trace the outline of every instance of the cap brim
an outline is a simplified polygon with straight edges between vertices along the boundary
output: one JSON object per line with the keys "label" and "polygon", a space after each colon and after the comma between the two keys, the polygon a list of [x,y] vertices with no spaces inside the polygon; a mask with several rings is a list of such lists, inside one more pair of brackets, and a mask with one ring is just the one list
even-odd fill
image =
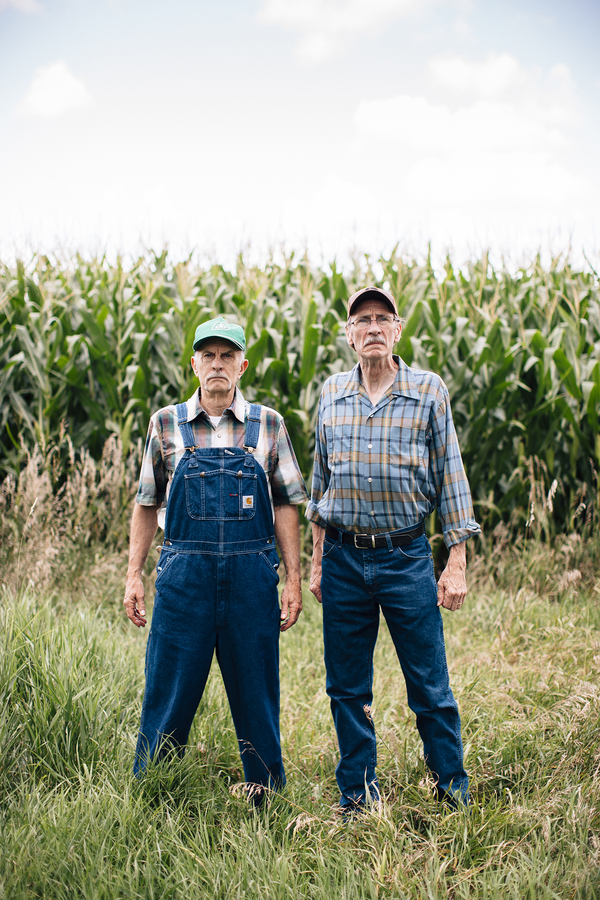
{"label": "cap brim", "polygon": [[213,340],[217,339],[224,340],[233,345],[237,349],[245,353],[245,347],[241,344],[234,340],[229,337],[225,337],[224,335],[214,334],[202,338],[197,341],[193,344],[193,350],[195,351],[199,349],[203,343]]}
{"label": "cap brim", "polygon": [[348,303],[348,316],[352,315],[354,310],[362,303],[368,301],[377,301],[385,303],[392,312],[397,316],[397,309],[395,304],[384,290],[369,288],[360,291],[351,297]]}

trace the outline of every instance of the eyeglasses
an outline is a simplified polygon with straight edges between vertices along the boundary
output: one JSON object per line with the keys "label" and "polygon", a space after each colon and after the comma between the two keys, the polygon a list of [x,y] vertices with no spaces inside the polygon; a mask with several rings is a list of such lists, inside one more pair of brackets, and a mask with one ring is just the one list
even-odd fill
{"label": "eyeglasses", "polygon": [[371,317],[361,316],[348,323],[359,329],[367,329],[374,320],[379,328],[389,327],[399,321],[398,317],[391,314],[383,314],[379,315],[372,315]]}

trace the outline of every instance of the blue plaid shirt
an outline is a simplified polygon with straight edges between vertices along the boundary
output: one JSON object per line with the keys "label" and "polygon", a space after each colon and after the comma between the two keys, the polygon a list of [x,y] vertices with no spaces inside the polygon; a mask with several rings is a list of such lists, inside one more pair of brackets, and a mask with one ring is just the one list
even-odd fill
{"label": "blue plaid shirt", "polygon": [[307,510],[307,517],[322,527],[332,525],[345,531],[370,534],[397,530],[420,523],[437,507],[446,545],[459,543],[482,530],[475,521],[470,490],[464,470],[451,413],[448,391],[443,381],[436,374],[411,368],[395,355],[399,368],[394,382],[374,408],[361,381],[359,363],[352,371],[331,376],[324,384],[319,405],[311,498]]}

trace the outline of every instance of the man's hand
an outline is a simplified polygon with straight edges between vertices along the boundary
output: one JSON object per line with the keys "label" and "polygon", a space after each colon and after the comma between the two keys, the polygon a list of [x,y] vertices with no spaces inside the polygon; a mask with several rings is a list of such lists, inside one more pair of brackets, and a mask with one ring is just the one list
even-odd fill
{"label": "man's hand", "polygon": [[300,567],[300,538],[298,514],[298,507],[291,505],[275,506],[274,513],[274,526],[277,543],[286,570],[286,580],[281,597],[281,620],[280,631],[285,631],[294,625],[298,618],[302,609],[302,601]]}
{"label": "man's hand", "polygon": [[145,592],[141,574],[153,539],[157,528],[157,513],[160,506],[145,507],[135,503],[132,517],[130,535],[130,548],[129,565],[127,574],[124,604],[128,618],[138,627],[146,626]]}
{"label": "man's hand", "polygon": [[128,618],[138,627],[143,627],[147,624],[145,606],[145,592],[143,583],[140,575],[135,575],[127,578],[124,604]]}
{"label": "man's hand", "polygon": [[320,563],[317,565],[313,562],[311,569],[309,588],[319,603],[322,603],[321,586],[322,568]]}
{"label": "man's hand", "polygon": [[312,522],[313,552],[309,588],[319,603],[322,603],[321,585],[322,571],[322,559],[325,531],[325,529]]}
{"label": "man's hand", "polygon": [[466,573],[466,541],[451,546],[447,565],[442,573],[438,582],[438,606],[442,606],[451,611],[456,611],[462,607],[467,592]]}
{"label": "man's hand", "polygon": [[286,631],[295,624],[302,610],[302,604],[301,581],[290,581],[286,580],[281,597],[281,622],[280,631]]}

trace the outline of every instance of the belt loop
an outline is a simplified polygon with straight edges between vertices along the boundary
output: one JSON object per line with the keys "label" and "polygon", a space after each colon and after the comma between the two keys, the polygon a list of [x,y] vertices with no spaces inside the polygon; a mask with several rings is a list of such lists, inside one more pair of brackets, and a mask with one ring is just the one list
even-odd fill
{"label": "belt loop", "polygon": [[384,536],[385,536],[386,542],[388,549],[389,552],[393,552],[393,546],[390,534],[386,532]]}

